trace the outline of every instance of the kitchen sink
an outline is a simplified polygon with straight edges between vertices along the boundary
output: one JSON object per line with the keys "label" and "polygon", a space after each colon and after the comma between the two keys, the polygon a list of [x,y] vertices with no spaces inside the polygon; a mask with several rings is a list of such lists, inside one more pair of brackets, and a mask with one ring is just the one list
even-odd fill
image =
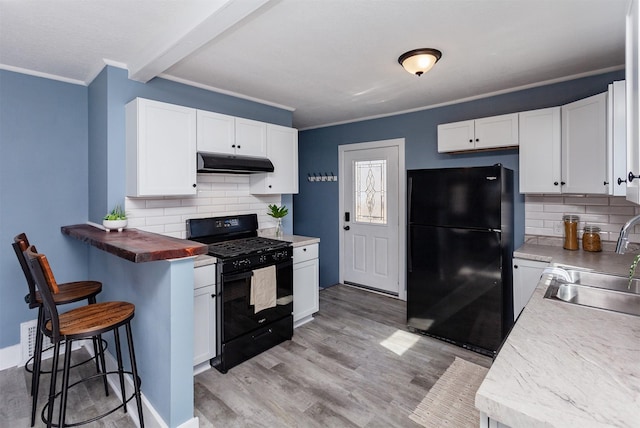
{"label": "kitchen sink", "polygon": [[634,278],[630,281],[628,277],[601,273],[597,272],[574,269],[565,269],[571,279],[567,282],[580,285],[619,291],[627,293],[640,294],[640,279]]}
{"label": "kitchen sink", "polygon": [[554,276],[544,296],[545,298],[552,299],[574,304],[640,316],[640,280],[632,278],[631,283],[627,277],[573,269],[565,270],[568,276]]}

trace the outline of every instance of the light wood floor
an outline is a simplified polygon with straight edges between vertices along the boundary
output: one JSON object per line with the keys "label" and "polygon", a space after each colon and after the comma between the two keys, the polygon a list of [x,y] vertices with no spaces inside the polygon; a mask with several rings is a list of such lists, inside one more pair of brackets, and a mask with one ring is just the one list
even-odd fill
{"label": "light wood floor", "polygon": [[[263,353],[223,374],[211,369],[194,378],[195,414],[200,418],[200,427],[417,427],[408,417],[456,356],[486,367],[492,362],[489,358],[437,340],[407,332],[405,321],[405,302],[343,285],[338,285],[320,291],[320,310],[313,321],[295,330],[293,339]],[[29,427],[30,401],[28,390],[30,378],[21,367],[0,371],[0,427]],[[93,411],[94,407],[106,408],[113,403],[114,398],[105,399],[101,384],[78,385],[74,393],[78,414]],[[89,426],[129,428],[135,425],[120,411]],[[42,390],[48,389],[48,377],[44,377]],[[41,392],[41,406],[47,399]],[[90,366],[81,370],[92,370]]]}

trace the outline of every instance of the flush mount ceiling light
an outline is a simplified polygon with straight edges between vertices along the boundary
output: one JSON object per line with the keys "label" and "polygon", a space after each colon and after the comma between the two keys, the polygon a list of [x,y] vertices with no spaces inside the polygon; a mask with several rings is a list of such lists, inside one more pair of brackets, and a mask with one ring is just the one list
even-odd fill
{"label": "flush mount ceiling light", "polygon": [[422,48],[409,51],[403,54],[398,58],[398,62],[410,73],[419,76],[429,71],[441,57],[442,53],[438,50],[429,48]]}

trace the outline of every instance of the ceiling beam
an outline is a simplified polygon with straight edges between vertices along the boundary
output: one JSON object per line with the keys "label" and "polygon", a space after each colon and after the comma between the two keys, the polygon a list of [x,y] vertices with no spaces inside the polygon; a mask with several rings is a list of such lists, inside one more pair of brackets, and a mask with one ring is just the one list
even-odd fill
{"label": "ceiling beam", "polygon": [[128,64],[129,78],[138,81],[145,83],[157,76],[195,51],[220,35],[228,29],[253,13],[271,0],[223,0],[211,3],[214,7],[206,17],[181,34],[179,29],[168,28],[164,37],[160,37],[153,47],[148,47],[135,62]]}

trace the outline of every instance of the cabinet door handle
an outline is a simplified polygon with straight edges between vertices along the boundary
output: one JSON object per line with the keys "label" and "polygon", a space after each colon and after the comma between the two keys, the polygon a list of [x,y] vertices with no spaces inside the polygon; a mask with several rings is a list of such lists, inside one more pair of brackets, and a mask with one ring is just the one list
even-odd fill
{"label": "cabinet door handle", "polygon": [[242,147],[239,145],[237,145],[237,148],[239,149]]}
{"label": "cabinet door handle", "polygon": [[215,298],[217,296],[215,294],[211,294],[211,298]]}
{"label": "cabinet door handle", "polygon": [[628,180],[623,180],[619,177],[617,180],[617,184],[620,185],[624,182],[625,184],[627,181]]}
{"label": "cabinet door handle", "polygon": [[477,137],[475,141],[478,142],[479,142],[479,139]]}
{"label": "cabinet door handle", "polygon": [[635,175],[631,172],[629,172],[628,177],[628,182],[631,183],[636,178],[640,178],[640,175]]}
{"label": "cabinet door handle", "polygon": [[471,139],[470,138],[469,143],[473,143],[473,139]]}
{"label": "cabinet door handle", "polygon": [[518,265],[514,265],[514,269],[518,269]]}
{"label": "cabinet door handle", "polygon": [[562,185],[565,185],[566,183],[562,181],[561,182],[560,184]]}
{"label": "cabinet door handle", "polygon": [[604,185],[608,185],[610,183],[608,181],[604,181]]}
{"label": "cabinet door handle", "polygon": [[197,185],[195,182],[192,186],[194,187],[192,188],[196,188],[197,186]]}
{"label": "cabinet door handle", "polygon": [[556,186],[560,185],[559,184],[556,180],[553,184]]}
{"label": "cabinet door handle", "polygon": [[345,226],[342,228],[346,231],[350,230],[350,226]]}
{"label": "cabinet door handle", "polygon": [[235,148],[236,148],[236,145],[234,144],[230,147]]}
{"label": "cabinet door handle", "polygon": [[303,248],[303,252],[306,252],[308,250],[305,248]]}

